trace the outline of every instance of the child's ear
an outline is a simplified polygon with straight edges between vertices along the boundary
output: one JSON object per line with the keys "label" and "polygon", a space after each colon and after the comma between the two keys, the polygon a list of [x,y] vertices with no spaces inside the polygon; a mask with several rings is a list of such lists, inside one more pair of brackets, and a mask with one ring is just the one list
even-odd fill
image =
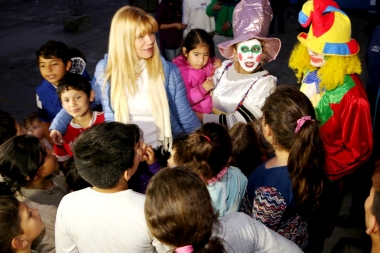
{"label": "child's ear", "polygon": [[370,214],[370,217],[368,218],[367,227],[365,232],[369,235],[374,234],[378,234],[379,230],[379,226],[377,222],[376,217],[374,215]]}
{"label": "child's ear", "polygon": [[12,244],[11,242],[12,248],[13,248],[17,250],[24,249],[28,246],[28,242],[20,237],[19,236],[14,238],[13,237]]}
{"label": "child's ear", "polygon": [[26,176],[26,180],[29,181],[35,181],[39,179],[39,175],[37,173],[32,180],[29,176]]}
{"label": "child's ear", "polygon": [[187,51],[185,47],[182,47],[182,52],[187,58]]}
{"label": "child's ear", "polygon": [[91,103],[92,102],[93,102],[95,98],[95,91],[93,90],[91,90],[89,99]]}
{"label": "child's ear", "polygon": [[66,66],[66,71],[69,71],[70,70],[72,65],[72,61],[70,60],[68,60]]}
{"label": "child's ear", "polygon": [[126,181],[130,181],[128,180],[130,179],[132,175],[129,171],[130,170],[125,170],[123,176]]}

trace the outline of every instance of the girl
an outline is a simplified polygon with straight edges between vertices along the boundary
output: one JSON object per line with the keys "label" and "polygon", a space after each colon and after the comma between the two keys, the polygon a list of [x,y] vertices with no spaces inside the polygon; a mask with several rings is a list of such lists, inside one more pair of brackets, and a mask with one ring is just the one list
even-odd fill
{"label": "girl", "polygon": [[201,29],[192,29],[185,38],[182,50],[183,54],[177,57],[172,62],[179,68],[187,90],[187,95],[193,110],[202,113],[212,113],[212,102],[210,92],[214,87],[214,84],[212,78],[214,70],[214,67],[221,67],[221,61],[215,58],[211,61],[210,57],[210,53],[213,52],[213,42],[211,36],[205,31]]}
{"label": "girl", "polygon": [[263,64],[275,59],[280,49],[281,41],[276,38],[267,38],[272,11],[268,0],[241,0],[236,6],[233,16],[233,21],[234,39],[218,45],[221,54],[228,59],[222,63],[222,66],[215,71],[214,78],[215,87],[212,100],[214,114],[207,114],[197,113],[199,119],[205,123],[210,122],[215,122],[224,124],[230,129],[236,122],[253,122],[262,116],[261,108],[270,92],[276,85],[277,78],[272,76],[263,68]]}
{"label": "girl", "polygon": [[[102,104],[106,121],[115,121],[125,123],[136,123],[144,133],[144,142],[156,149],[161,147],[165,150],[171,149],[172,137],[182,133],[189,133],[200,127],[200,122],[192,111],[186,95],[186,90],[177,67],[161,58],[154,33],[158,31],[158,24],[154,18],[142,10],[136,7],[124,6],[117,11],[112,20],[109,41],[109,50],[107,55],[97,64],[92,85],[96,95],[93,105]],[[64,132],[71,119],[67,113],[64,111],[57,116],[52,124],[51,129],[59,130],[59,132],[53,130],[51,134],[53,139],[58,145],[61,138],[60,132]]]}
{"label": "girl", "polygon": [[165,244],[174,248],[174,252],[180,253],[203,252],[237,252],[241,253],[264,252],[272,253],[277,252],[290,253],[297,253],[302,252],[295,244],[267,228],[263,225],[244,214],[236,212],[228,215],[218,221],[217,216],[213,210],[209,193],[202,179],[194,172],[186,168],[180,167],[162,169],[159,173],[154,176],[148,186],[144,209],[148,227],[152,235]]}
{"label": "girl", "polygon": [[244,175],[248,178],[254,169],[259,166],[262,162],[266,160],[265,148],[261,148],[259,139],[255,129],[255,127],[252,123],[248,123],[238,122],[230,129],[229,133],[231,137],[232,141],[232,151],[231,156],[230,165],[238,167],[242,171]]}
{"label": "girl", "polygon": [[46,148],[51,149],[53,149],[46,137],[45,137],[42,124],[40,120],[37,112],[35,112],[28,114],[23,120],[23,124],[26,130],[28,135],[34,136],[38,138],[42,144],[46,146]]}
{"label": "girl", "polygon": [[32,209],[12,196],[0,196],[0,222],[1,226],[0,235],[0,244],[1,252],[8,253],[20,252],[29,253],[36,252],[31,249],[33,240],[37,238],[44,229],[44,224],[37,209]]}
{"label": "girl", "polygon": [[315,207],[322,190],[324,173],[325,157],[323,145],[319,133],[318,123],[315,119],[315,114],[312,104],[304,94],[292,87],[279,86],[267,99],[262,109],[263,113],[262,124],[262,134],[273,148],[275,155],[256,169],[249,177],[246,195],[244,197],[241,210],[280,234],[293,241],[302,248],[306,248],[308,236],[306,214]]}
{"label": "girl", "polygon": [[11,138],[0,146],[0,174],[4,179],[5,183],[21,193],[24,196],[37,203],[58,206],[60,201],[68,192],[67,186],[62,172],[59,171],[57,159],[52,150],[47,149],[40,144],[38,137],[23,135]]}
{"label": "girl", "polygon": [[231,139],[226,128],[221,125],[214,123],[209,123],[204,125],[194,133],[189,135],[187,139],[183,140],[180,145],[176,148],[174,158],[175,164],[187,167],[196,172],[205,182],[209,191],[215,211],[219,211],[219,218],[220,218],[231,212],[236,212],[238,208],[245,191],[247,183],[247,179],[239,169],[228,165],[230,158],[232,146],[231,145]]}

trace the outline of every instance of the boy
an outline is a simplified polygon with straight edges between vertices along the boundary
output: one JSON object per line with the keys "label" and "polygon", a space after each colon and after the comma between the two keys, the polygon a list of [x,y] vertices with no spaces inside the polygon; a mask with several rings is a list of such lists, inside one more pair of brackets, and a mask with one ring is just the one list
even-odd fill
{"label": "boy", "polygon": [[144,208],[145,196],[129,189],[128,184],[130,179],[136,171],[139,164],[145,157],[146,146],[142,141],[141,131],[137,125],[114,122],[108,122],[95,125],[79,136],[74,145],[73,151],[78,172],[83,179],[94,187],[72,192],[63,198],[58,208],[55,231],[56,239],[56,252],[132,252],[136,253],[143,252],[168,252],[169,250],[149,233],[144,214]]}
{"label": "boy", "polygon": [[68,126],[66,133],[63,137],[63,141],[62,145],[54,145],[54,151],[57,156],[59,162],[66,162],[72,155],[71,146],[73,142],[84,130],[92,125],[104,122],[104,116],[103,112],[93,112],[90,107],[90,103],[94,101],[95,94],[91,87],[90,82],[83,76],[71,73],[67,73],[58,83],[58,86],[56,91],[63,108],[72,116],[72,120]]}
{"label": "boy", "polygon": [[[42,125],[45,137],[47,138],[51,145],[53,145],[50,137],[49,128],[52,121],[56,115],[62,108],[61,104],[56,94],[56,88],[60,79],[72,68],[72,61],[70,57],[75,55],[69,50],[67,45],[62,42],[50,40],[39,49],[36,52],[37,60],[39,65],[40,73],[44,79],[40,85],[36,88],[36,96],[39,118],[42,123]],[[85,70],[82,75],[89,77],[89,76]]]}

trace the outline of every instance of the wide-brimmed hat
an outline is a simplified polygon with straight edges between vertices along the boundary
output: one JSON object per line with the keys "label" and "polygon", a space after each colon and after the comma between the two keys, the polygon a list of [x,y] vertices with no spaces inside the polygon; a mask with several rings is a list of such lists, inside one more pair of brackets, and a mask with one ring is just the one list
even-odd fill
{"label": "wide-brimmed hat", "polygon": [[253,39],[257,39],[264,42],[266,49],[266,58],[263,57],[265,62],[268,62],[275,59],[281,47],[281,41],[277,38],[269,38],[267,37],[273,14],[272,9],[268,0],[241,0],[236,6],[234,10],[232,24],[234,39],[225,42],[218,45],[221,54],[228,59],[233,59],[233,46],[238,43]]}
{"label": "wide-brimmed hat", "polygon": [[302,9],[299,14],[299,23],[304,27],[310,26],[309,33],[300,33],[297,37],[300,42],[308,48],[315,52],[322,54],[343,56],[354,55],[359,52],[359,45],[355,40],[351,38],[351,23],[348,17],[339,7],[337,3],[331,0],[309,0],[304,4]]}

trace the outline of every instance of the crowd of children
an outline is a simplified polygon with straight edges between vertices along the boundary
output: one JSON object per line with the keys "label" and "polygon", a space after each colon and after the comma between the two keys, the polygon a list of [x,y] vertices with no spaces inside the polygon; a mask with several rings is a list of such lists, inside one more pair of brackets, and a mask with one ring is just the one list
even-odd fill
{"label": "crowd of children", "polygon": [[[0,111],[0,252],[179,252],[321,252],[330,219],[322,217],[328,207],[325,195],[338,202],[344,177],[359,167],[370,156],[373,144],[369,104],[364,90],[357,75],[361,70],[357,44],[350,36],[350,20],[333,0],[308,0],[300,13],[300,25],[311,26],[309,33],[300,33],[289,63],[302,83],[301,90],[294,86],[276,85],[277,79],[264,69],[264,63],[274,60],[282,47],[279,39],[267,37],[272,14],[269,0],[242,0],[236,4],[212,1],[184,1],[186,13],[182,18],[180,1],[163,0],[158,7],[157,20],[139,8],[127,6],[120,8],[112,19],[108,54],[98,63],[93,80],[86,71],[86,58],[80,51],[57,41],[49,41],[35,52],[43,81],[37,89],[37,111],[26,116],[21,127],[8,113]],[[216,18],[218,48],[225,61],[215,57],[213,37],[214,19],[206,18],[204,30],[197,19],[207,14]],[[172,63],[161,57],[154,33],[161,30],[161,49]],[[329,20],[330,26],[317,22],[323,19]],[[333,206],[329,217],[336,215]],[[226,39],[234,31],[234,39]]]}

